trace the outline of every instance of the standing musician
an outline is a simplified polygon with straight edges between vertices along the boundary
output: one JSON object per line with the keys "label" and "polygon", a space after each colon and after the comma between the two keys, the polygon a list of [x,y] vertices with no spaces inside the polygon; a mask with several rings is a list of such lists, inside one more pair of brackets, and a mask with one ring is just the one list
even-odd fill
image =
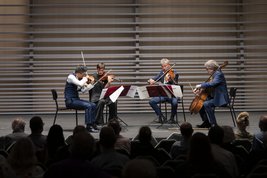
{"label": "standing musician", "polygon": [[89,82],[94,82],[92,78],[91,77],[87,75],[87,69],[84,65],[80,65],[76,67],[75,72],[68,75],[67,80],[65,85],[65,89],[64,93],[65,97],[65,104],[67,108],[76,109],[84,109],[85,111],[85,121],[86,127],[89,132],[98,132],[98,130],[95,123],[95,112],[96,106],[94,103],[84,100],[80,99],[79,95],[79,91],[83,92],[84,93],[92,88],[94,86]]}
{"label": "standing musician", "polygon": [[220,106],[224,106],[228,104],[229,103],[229,99],[227,86],[225,77],[218,64],[215,60],[208,60],[204,65],[208,73],[211,77],[209,78],[212,80],[196,85],[196,87],[193,91],[196,95],[201,94],[199,93],[205,90],[206,90],[207,94],[208,94],[207,98],[204,102],[202,107],[199,112],[203,122],[201,125],[197,125],[197,127],[202,128],[209,128],[209,127],[217,124],[215,116],[215,107]]}
{"label": "standing musician", "polygon": [[[175,97],[170,98],[168,97],[158,96],[160,97],[154,97],[150,99],[149,103],[153,110],[155,111],[157,119],[157,122],[165,122],[168,120],[162,115],[161,108],[157,105],[162,102],[167,102],[171,104],[171,116],[169,121],[167,122],[171,123],[175,123],[174,117],[175,117],[177,113],[178,99]],[[161,82],[163,84],[177,84],[178,78],[176,80],[175,77],[177,76],[173,69],[169,69],[171,68],[169,59],[165,58],[164,58],[160,61],[162,69],[158,74],[158,75],[148,80],[149,85],[153,85],[157,83],[157,81]]]}
{"label": "standing musician", "polygon": [[118,118],[117,113],[117,103],[115,102],[113,103],[110,99],[109,97],[105,99],[103,98],[99,100],[102,90],[102,89],[107,88],[109,87],[114,80],[114,75],[107,74],[105,71],[105,65],[104,63],[100,63],[96,65],[97,71],[97,72],[93,74],[93,76],[97,82],[92,90],[90,90],[90,101],[95,103],[96,105],[96,123],[101,125],[104,124],[103,113],[104,108],[105,104],[108,105],[109,109],[109,120]]}

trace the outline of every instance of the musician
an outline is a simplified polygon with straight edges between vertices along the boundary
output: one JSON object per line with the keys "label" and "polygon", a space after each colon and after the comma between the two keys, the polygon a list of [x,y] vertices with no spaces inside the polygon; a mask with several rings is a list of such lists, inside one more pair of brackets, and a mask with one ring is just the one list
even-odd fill
{"label": "musician", "polygon": [[90,101],[95,103],[96,105],[96,123],[101,125],[104,124],[103,113],[104,107],[106,104],[109,108],[109,116],[108,120],[115,119],[117,119],[118,118],[117,113],[117,103],[115,102],[113,103],[110,99],[109,97],[104,99],[105,98],[99,99],[103,88],[108,88],[114,80],[114,76],[106,73],[105,70],[105,65],[104,63],[100,63],[96,65],[97,72],[93,74],[94,77],[97,82],[92,90],[90,90]]}
{"label": "musician", "polygon": [[[165,122],[168,120],[162,114],[161,109],[158,104],[162,102],[167,102],[171,104],[171,114],[170,118],[168,122],[171,123],[175,123],[174,117],[175,117],[177,113],[178,99],[175,97],[170,98],[168,97],[158,96],[160,97],[154,97],[150,99],[149,103],[153,110],[155,111],[157,119],[157,122]],[[154,77],[148,80],[149,85],[153,85],[157,83],[158,82],[164,84],[177,84],[178,78],[177,79],[174,77],[178,76],[176,73],[171,67],[169,59],[165,58],[164,58],[160,60],[162,70]],[[170,73],[171,71],[172,73],[172,74]]]}
{"label": "musician", "polygon": [[224,106],[228,104],[229,102],[228,90],[227,87],[226,80],[223,73],[219,67],[218,63],[214,60],[208,60],[204,65],[208,73],[211,77],[211,80],[197,85],[193,92],[198,95],[201,91],[205,90],[208,92],[208,96],[199,112],[203,122],[201,125],[197,125],[197,127],[202,128],[208,128],[213,125],[217,124],[215,116],[215,107],[220,106]]}
{"label": "musician", "polygon": [[96,106],[94,103],[84,100],[80,99],[79,95],[79,91],[84,93],[92,88],[93,86],[92,84],[88,84],[89,78],[86,72],[87,70],[88,69],[84,66],[80,65],[78,66],[77,66],[74,73],[69,74],[66,81],[64,94],[65,96],[65,104],[67,108],[76,109],[84,109],[85,111],[85,121],[86,127],[89,132],[97,132],[98,130],[95,123],[95,112]]}

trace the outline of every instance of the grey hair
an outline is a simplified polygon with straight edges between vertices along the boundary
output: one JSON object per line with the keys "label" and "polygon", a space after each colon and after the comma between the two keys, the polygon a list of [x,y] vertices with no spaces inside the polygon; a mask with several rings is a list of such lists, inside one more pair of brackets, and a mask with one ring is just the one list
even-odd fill
{"label": "grey hair", "polygon": [[169,64],[169,59],[165,58],[162,58],[160,62],[162,64]]}
{"label": "grey hair", "polygon": [[207,68],[209,68],[215,70],[218,68],[219,68],[219,67],[218,63],[214,60],[209,60],[203,65]]}

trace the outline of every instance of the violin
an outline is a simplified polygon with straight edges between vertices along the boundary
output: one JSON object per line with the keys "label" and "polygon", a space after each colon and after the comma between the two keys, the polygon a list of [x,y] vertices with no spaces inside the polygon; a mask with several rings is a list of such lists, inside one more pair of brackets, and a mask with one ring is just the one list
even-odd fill
{"label": "violin", "polygon": [[110,74],[104,73],[103,75],[99,76],[99,78],[100,76],[99,81],[106,82],[104,81],[108,81],[109,77],[112,82],[115,78],[115,75],[114,74]]}
{"label": "violin", "polygon": [[86,76],[87,80],[87,84],[92,84],[96,81],[95,80],[94,76],[90,75],[87,74]]}
{"label": "violin", "polygon": [[[195,90],[196,95],[192,102],[191,103],[189,109],[190,113],[193,114],[191,113],[197,114],[203,106],[204,102],[207,98],[210,92],[210,91],[206,89],[200,88],[201,89],[196,89],[196,92]],[[209,78],[204,82],[209,82],[211,79],[213,75],[216,71],[226,66],[227,64],[228,66],[228,61],[225,61],[223,65],[219,66],[214,72],[214,73],[210,75]]]}
{"label": "violin", "polygon": [[165,81],[174,80],[175,76],[174,70],[172,69],[170,69],[166,74],[164,78]]}

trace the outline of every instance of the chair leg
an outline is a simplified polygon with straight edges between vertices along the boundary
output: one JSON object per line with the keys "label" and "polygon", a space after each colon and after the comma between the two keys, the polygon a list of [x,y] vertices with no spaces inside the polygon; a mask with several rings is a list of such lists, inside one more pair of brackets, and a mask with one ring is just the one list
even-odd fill
{"label": "chair leg", "polygon": [[106,109],[105,110],[105,121],[107,125],[108,122],[108,107],[109,106],[105,105]]}
{"label": "chair leg", "polygon": [[230,112],[234,126],[235,128],[236,126],[235,120],[234,116],[233,109],[234,108],[230,107],[229,106]]}
{"label": "chair leg", "polygon": [[76,122],[76,127],[78,124],[78,112],[79,111],[75,110]]}
{"label": "chair leg", "polygon": [[165,116],[166,120],[168,120],[167,107],[167,103],[165,101]]}
{"label": "chair leg", "polygon": [[58,115],[58,111],[57,109],[54,117],[53,125],[55,125],[57,116]]}
{"label": "chair leg", "polygon": [[184,105],[183,98],[182,101],[182,108],[183,112],[184,122],[186,122],[186,118],[185,114]]}

